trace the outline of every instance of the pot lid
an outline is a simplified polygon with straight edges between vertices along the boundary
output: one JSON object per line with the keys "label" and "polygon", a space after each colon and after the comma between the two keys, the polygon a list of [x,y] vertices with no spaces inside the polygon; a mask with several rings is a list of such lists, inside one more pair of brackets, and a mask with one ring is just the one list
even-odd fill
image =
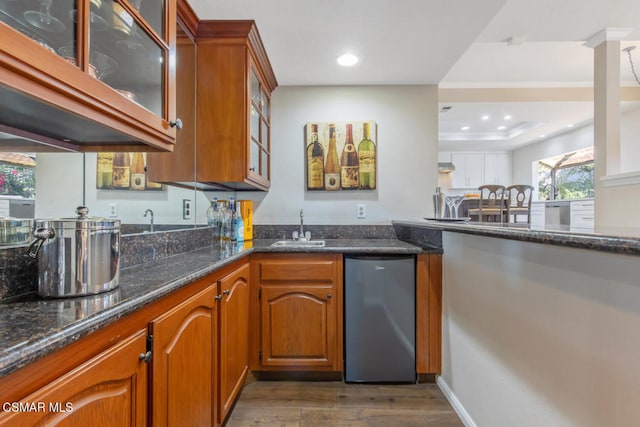
{"label": "pot lid", "polygon": [[120,220],[116,219],[111,219],[100,217],[92,217],[88,216],[89,209],[83,205],[76,208],[77,217],[53,219],[42,219],[36,220],[36,228],[49,228],[48,223],[52,224],[53,228],[78,229],[120,229]]}

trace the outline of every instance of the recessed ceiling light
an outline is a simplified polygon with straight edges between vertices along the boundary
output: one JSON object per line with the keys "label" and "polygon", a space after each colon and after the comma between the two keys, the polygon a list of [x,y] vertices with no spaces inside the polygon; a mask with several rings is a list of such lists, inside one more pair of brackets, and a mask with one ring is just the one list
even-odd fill
{"label": "recessed ceiling light", "polygon": [[512,116],[510,115],[505,115],[504,118],[504,120],[511,120],[512,118]]}
{"label": "recessed ceiling light", "polygon": [[346,66],[351,66],[355,65],[358,61],[359,60],[357,56],[353,55],[354,54],[347,53],[337,58],[337,62],[339,65]]}
{"label": "recessed ceiling light", "polygon": [[470,128],[470,126],[465,126],[461,127],[461,130],[466,131],[464,130],[469,130]]}
{"label": "recessed ceiling light", "polygon": [[538,137],[540,138],[545,138],[546,136],[547,135],[543,134]]}
{"label": "recessed ceiling light", "polygon": [[501,126],[497,127],[497,130],[505,130],[506,128],[506,126]]}
{"label": "recessed ceiling light", "polygon": [[574,124],[568,124],[567,127],[570,128],[574,127]]}
{"label": "recessed ceiling light", "polygon": [[483,120],[487,120],[491,117],[488,115],[484,115],[480,118]]}

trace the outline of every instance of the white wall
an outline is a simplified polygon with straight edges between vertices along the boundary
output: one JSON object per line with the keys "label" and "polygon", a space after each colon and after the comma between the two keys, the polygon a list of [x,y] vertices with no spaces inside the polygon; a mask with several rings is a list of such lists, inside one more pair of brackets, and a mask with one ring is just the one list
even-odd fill
{"label": "white wall", "polygon": [[[250,198],[254,200],[255,224],[294,224],[299,222],[299,210],[304,209],[306,224],[389,224],[392,219],[419,219],[432,212],[431,198],[437,184],[437,117],[438,89],[436,85],[420,86],[350,86],[328,87],[279,87],[272,96],[271,165],[271,190],[267,193],[237,193],[237,198]],[[378,185],[376,190],[368,190],[329,192],[307,192],[305,181],[305,158],[304,125],[312,121],[345,121],[376,120],[378,130],[377,149]],[[356,219],[356,203],[366,203],[367,219]],[[216,193],[220,197],[229,197],[221,193]]]}
{"label": "white wall", "polygon": [[[514,181],[525,180],[521,182],[528,182],[531,178],[531,166],[532,162],[548,157],[592,146],[594,141],[594,124],[588,124],[555,137],[549,138],[538,143],[525,146],[512,152],[512,172]],[[640,170],[640,125],[640,108],[621,113],[620,143],[621,159],[621,173]]]}
{"label": "white wall", "polygon": [[474,424],[480,427],[542,426],[567,427],[623,427],[640,424],[640,283],[640,264],[635,257],[571,248],[443,232],[443,357],[441,381],[452,391]]}
{"label": "white wall", "polygon": [[620,161],[621,173],[632,172],[640,170],[640,108],[626,112],[621,115],[621,129],[620,136],[621,140],[620,145]]}
{"label": "white wall", "polygon": [[[532,163],[545,158],[593,146],[594,134],[593,125],[586,125],[560,135],[542,141],[537,143],[525,146],[512,152],[512,172],[513,182],[518,182],[529,183],[532,179]],[[536,186],[538,182],[533,182],[532,185]]]}
{"label": "white wall", "polygon": [[[109,203],[117,203],[118,219],[127,224],[149,224],[149,218],[144,218],[143,213],[148,208],[154,210],[154,223],[159,224],[194,224],[196,219],[198,224],[206,224],[206,211],[208,204],[205,195],[199,192],[168,186],[167,191],[155,192],[148,191],[140,192],[135,191],[101,190],[96,189],[96,164],[97,154],[88,152],[85,156],[85,203],[89,207],[91,216],[109,217]],[[36,218],[75,217],[75,208],[83,203],[83,153],[38,153],[36,173]],[[198,216],[190,220],[184,220],[182,214],[182,199],[191,199],[193,206],[193,212]]]}
{"label": "white wall", "polygon": [[[596,207],[596,232],[609,234],[640,235],[640,229],[635,213],[640,207],[640,185],[628,185],[613,187],[602,187],[598,181],[595,184],[596,189],[594,198]],[[512,174],[514,181],[529,182],[532,178],[532,162],[548,157],[592,146],[594,139],[594,124],[589,124],[558,136],[512,151]],[[640,110],[638,108],[621,113],[620,138],[621,173],[631,172],[640,170],[640,141],[638,137],[640,133]],[[607,173],[596,171],[596,178]]]}

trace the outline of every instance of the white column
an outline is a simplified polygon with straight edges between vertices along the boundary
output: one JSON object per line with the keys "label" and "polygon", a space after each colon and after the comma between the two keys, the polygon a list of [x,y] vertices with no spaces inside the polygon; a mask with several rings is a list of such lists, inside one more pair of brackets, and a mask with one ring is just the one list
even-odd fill
{"label": "white column", "polygon": [[594,48],[594,134],[596,195],[601,184],[600,177],[620,173],[620,41],[605,41]]}

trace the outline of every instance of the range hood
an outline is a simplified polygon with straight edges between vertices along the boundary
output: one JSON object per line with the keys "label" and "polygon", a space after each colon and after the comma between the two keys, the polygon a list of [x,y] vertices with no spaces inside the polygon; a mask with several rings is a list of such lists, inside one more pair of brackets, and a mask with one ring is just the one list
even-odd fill
{"label": "range hood", "polygon": [[455,171],[455,166],[450,162],[439,162],[438,165],[438,172],[443,172],[447,173],[450,172]]}

